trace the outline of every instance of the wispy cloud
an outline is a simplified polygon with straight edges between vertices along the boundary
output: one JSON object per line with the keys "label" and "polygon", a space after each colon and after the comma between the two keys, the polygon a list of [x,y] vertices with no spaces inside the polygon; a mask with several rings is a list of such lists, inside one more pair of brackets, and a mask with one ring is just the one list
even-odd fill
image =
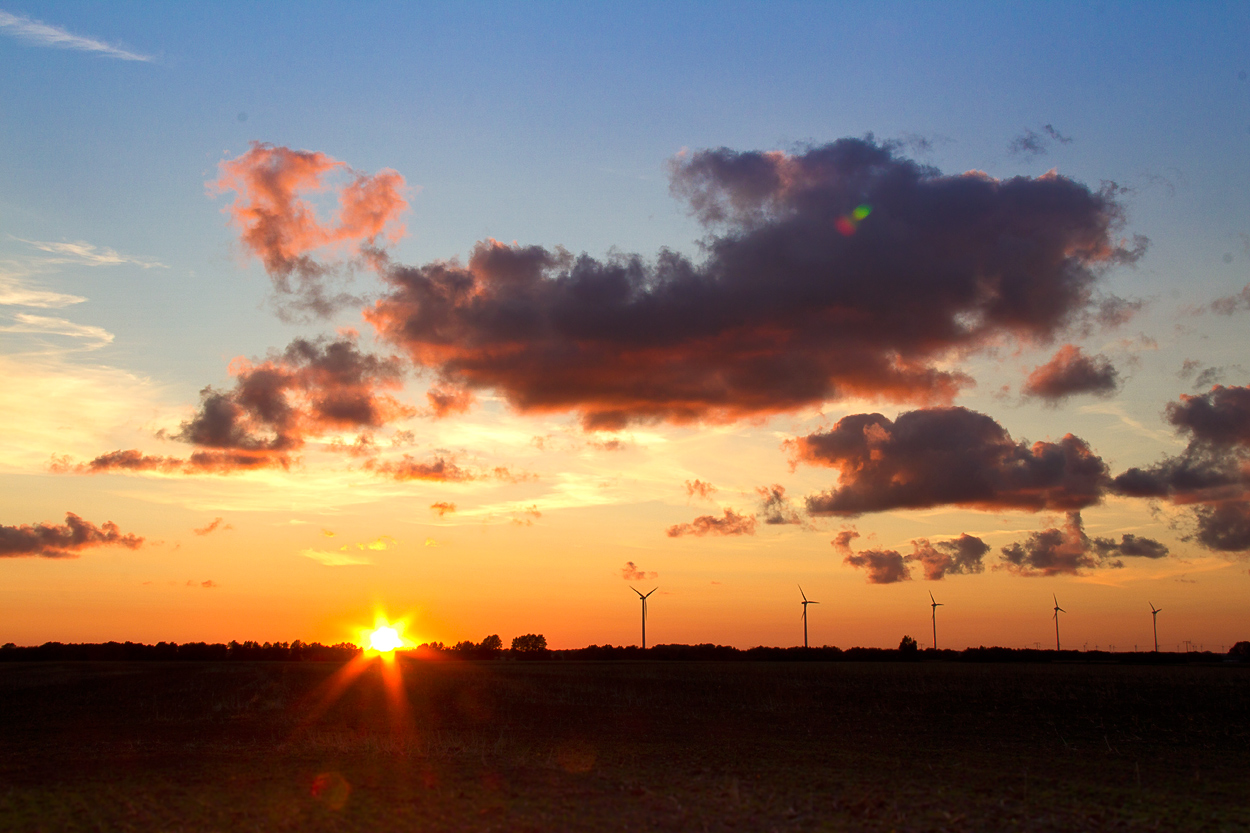
{"label": "wispy cloud", "polygon": [[69,242],[49,242],[23,239],[15,237],[15,239],[56,257],[44,259],[43,263],[60,264],[75,264],[92,266],[119,265],[129,264],[147,268],[169,268],[165,265],[153,259],[122,254],[108,247],[98,247],[85,241]]}
{"label": "wispy cloud", "polygon": [[18,39],[39,46],[97,53],[101,56],[121,60],[145,62],[151,62],[155,60],[153,56],[138,54],[96,39],[74,34],[62,28],[0,10],[0,31]]}
{"label": "wispy cloud", "polygon": [[66,319],[20,313],[13,316],[14,323],[6,326],[0,326],[0,332],[21,333],[28,333],[44,335],[60,335],[84,340],[87,349],[94,349],[111,343],[114,339],[113,334],[97,326],[76,324]]}
{"label": "wispy cloud", "polygon": [[370,565],[372,561],[366,558],[347,553],[323,551],[309,548],[302,550],[300,554],[328,567]]}
{"label": "wispy cloud", "polygon": [[43,289],[27,284],[16,274],[6,273],[2,264],[0,264],[0,305],[42,308],[60,308],[87,301],[85,297]]}

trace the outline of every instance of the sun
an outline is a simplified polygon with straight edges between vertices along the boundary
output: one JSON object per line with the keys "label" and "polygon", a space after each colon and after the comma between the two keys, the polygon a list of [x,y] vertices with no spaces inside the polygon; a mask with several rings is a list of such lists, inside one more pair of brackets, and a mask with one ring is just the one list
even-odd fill
{"label": "sun", "polygon": [[389,653],[403,646],[403,641],[400,637],[397,629],[390,626],[380,626],[369,633],[369,649],[381,653]]}

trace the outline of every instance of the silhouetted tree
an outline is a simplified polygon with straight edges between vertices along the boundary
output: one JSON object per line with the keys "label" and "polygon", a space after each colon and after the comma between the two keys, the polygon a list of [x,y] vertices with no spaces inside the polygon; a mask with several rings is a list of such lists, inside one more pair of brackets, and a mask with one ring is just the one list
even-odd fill
{"label": "silhouetted tree", "polygon": [[526,634],[513,638],[511,645],[511,650],[518,658],[527,659],[538,659],[547,655],[547,643],[545,637],[540,634]]}
{"label": "silhouetted tree", "polygon": [[918,653],[918,648],[917,641],[912,637],[904,635],[900,643],[898,649],[900,653],[907,655],[912,655]]}
{"label": "silhouetted tree", "polygon": [[498,657],[503,648],[503,642],[501,638],[498,634],[493,634],[488,636],[480,643],[479,650],[482,655],[486,658],[491,659]]}
{"label": "silhouetted tree", "polygon": [[1228,653],[1229,657],[1244,661],[1250,660],[1250,641],[1240,641],[1232,646]]}

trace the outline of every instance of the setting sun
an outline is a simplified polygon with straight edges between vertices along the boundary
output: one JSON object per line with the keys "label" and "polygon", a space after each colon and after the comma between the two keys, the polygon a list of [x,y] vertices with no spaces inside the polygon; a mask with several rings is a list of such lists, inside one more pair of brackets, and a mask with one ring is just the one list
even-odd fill
{"label": "setting sun", "polygon": [[383,653],[389,653],[402,646],[403,643],[396,628],[388,626],[383,626],[375,629],[369,635],[369,649],[375,651]]}

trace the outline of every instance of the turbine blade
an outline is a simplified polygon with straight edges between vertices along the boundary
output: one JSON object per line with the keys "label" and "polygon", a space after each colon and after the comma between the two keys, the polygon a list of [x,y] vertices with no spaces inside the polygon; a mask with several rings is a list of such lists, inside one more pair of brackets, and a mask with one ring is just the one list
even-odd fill
{"label": "turbine blade", "polygon": [[799,584],[798,588],[802,597],[806,602],[807,598],[800,585]]}
{"label": "turbine blade", "polygon": [[653,590],[647,593],[646,596],[650,597],[649,596],[658,590],[658,587],[654,588],[653,589]]}

